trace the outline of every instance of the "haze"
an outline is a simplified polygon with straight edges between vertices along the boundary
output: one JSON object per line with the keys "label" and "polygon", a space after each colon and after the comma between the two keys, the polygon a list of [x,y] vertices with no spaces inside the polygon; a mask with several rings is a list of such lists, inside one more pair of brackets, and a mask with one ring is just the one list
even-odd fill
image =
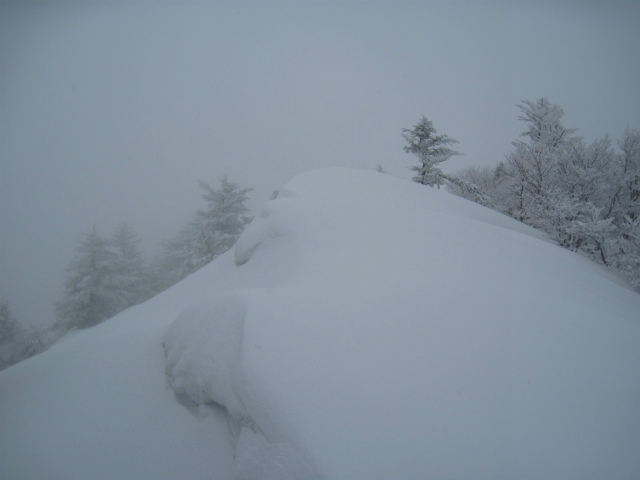
{"label": "haze", "polygon": [[521,132],[516,104],[545,96],[565,109],[565,123],[590,140],[608,134],[617,139],[627,126],[640,129],[639,3],[631,2],[306,2],[104,2],[1,2],[0,8],[0,297],[8,300],[16,317],[26,324],[47,325],[53,320],[52,304],[61,298],[65,271],[77,243],[94,226],[107,237],[122,220],[134,228],[147,254],[158,253],[160,239],[172,236],[202,204],[197,180],[215,184],[222,174],[244,187],[254,187],[250,207],[255,211],[277,187],[301,172],[330,165],[375,169],[378,164],[392,174],[408,178],[413,159],[403,152],[402,128],[411,128],[424,113],[439,131],[461,141],[456,147],[465,155],[450,160],[449,170],[475,164],[494,164],[503,159]]}

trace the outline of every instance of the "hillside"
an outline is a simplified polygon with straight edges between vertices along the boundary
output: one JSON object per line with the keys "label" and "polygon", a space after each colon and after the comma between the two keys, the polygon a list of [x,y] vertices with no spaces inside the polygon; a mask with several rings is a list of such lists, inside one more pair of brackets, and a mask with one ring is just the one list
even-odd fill
{"label": "hillside", "polygon": [[375,172],[328,168],[298,176],[282,188],[247,228],[234,248],[174,287],[96,327],[71,333],[44,353],[0,372],[0,479],[318,478],[339,479],[439,478],[492,479],[632,479],[640,470],[640,297],[609,271],[546,240],[541,234],[509,218],[452,195]]}

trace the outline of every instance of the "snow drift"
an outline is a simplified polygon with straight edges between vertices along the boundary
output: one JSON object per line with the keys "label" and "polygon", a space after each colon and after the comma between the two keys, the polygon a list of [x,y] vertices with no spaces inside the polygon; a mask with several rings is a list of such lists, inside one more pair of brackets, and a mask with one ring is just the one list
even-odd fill
{"label": "snow drift", "polygon": [[92,329],[71,334],[44,353],[0,373],[0,478],[15,478],[385,478],[541,479],[546,478],[636,478],[640,463],[640,297],[615,276],[586,259],[551,244],[537,232],[506,217],[449,194],[374,172],[332,169],[304,174],[289,182],[248,227],[232,250],[163,294]]}

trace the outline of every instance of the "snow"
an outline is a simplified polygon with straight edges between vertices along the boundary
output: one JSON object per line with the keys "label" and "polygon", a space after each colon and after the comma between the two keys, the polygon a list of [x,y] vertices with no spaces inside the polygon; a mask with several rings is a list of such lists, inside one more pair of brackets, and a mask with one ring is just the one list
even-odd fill
{"label": "snow", "polygon": [[233,384],[241,356],[243,325],[247,307],[241,299],[230,297],[196,305],[185,310],[175,321],[165,336],[166,370],[169,382],[175,393],[179,395],[185,395],[196,404],[216,403],[225,406],[231,415],[236,417],[244,414],[242,403],[233,388]]}
{"label": "snow", "polygon": [[374,172],[329,168],[304,174],[290,181],[247,228],[233,249],[164,293],[93,328],[72,333],[42,354],[0,372],[0,478],[246,478],[407,479],[411,478],[522,479],[633,479],[640,468],[640,297],[609,271],[546,240],[540,233],[506,217],[444,192]]}

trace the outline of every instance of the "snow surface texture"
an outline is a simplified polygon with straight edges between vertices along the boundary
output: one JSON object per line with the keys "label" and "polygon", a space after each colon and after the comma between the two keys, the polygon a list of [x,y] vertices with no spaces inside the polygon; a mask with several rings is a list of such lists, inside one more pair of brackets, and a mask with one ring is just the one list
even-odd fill
{"label": "snow surface texture", "polygon": [[582,257],[553,245],[537,232],[506,217],[449,194],[374,172],[331,169],[304,174],[289,182],[246,229],[235,248],[169,290],[95,328],[71,334],[43,354],[0,372],[0,478],[270,478],[387,479],[391,478],[540,479],[637,479],[640,471],[640,296],[628,289],[618,277]]}

